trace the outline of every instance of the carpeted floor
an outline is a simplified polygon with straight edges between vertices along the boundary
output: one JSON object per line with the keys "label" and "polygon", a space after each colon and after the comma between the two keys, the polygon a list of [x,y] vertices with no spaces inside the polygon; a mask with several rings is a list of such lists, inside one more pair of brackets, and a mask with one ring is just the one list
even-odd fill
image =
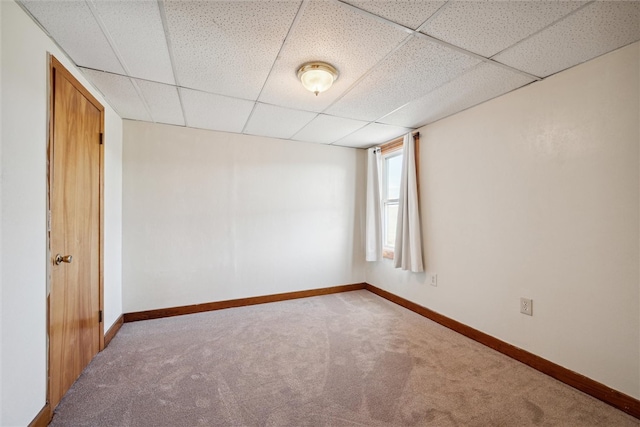
{"label": "carpeted floor", "polygon": [[362,289],[352,292],[177,317],[125,324],[109,346],[93,360],[56,409],[51,426],[82,427],[183,426],[497,426],[557,425],[570,426],[640,426],[640,421],[530,368]]}

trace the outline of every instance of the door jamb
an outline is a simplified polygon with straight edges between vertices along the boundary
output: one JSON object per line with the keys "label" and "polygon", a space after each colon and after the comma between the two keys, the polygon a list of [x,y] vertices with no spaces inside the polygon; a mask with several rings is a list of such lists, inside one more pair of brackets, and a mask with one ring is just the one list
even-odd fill
{"label": "door jamb", "polygon": [[[105,113],[103,106],[52,54],[48,53],[48,94],[49,98],[48,115],[47,167],[47,210],[46,214],[47,220],[47,279],[46,293],[47,325],[47,376],[46,380],[47,386],[46,403],[50,404],[50,346],[49,342],[50,330],[50,315],[49,296],[51,284],[51,265],[52,261],[51,234],[51,187],[53,160],[54,113],[55,73],[60,73],[93,105],[100,111],[100,126],[99,167],[99,240],[98,244],[99,258],[99,310],[104,313],[104,117]],[[98,353],[104,349],[104,314],[100,317],[99,326],[99,340]]]}

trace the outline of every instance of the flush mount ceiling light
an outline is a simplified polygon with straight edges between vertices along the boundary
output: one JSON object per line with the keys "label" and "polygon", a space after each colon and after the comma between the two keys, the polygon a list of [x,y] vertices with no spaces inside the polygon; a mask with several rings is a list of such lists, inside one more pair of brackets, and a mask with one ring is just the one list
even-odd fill
{"label": "flush mount ceiling light", "polygon": [[297,73],[297,75],[304,87],[308,90],[315,93],[316,97],[321,92],[323,92],[329,89],[338,76],[337,70],[329,64],[322,62],[310,62],[301,66]]}

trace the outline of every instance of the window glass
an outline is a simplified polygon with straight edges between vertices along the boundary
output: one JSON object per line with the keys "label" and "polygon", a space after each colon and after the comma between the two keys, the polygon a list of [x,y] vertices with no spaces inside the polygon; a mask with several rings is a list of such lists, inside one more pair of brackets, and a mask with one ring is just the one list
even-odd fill
{"label": "window glass", "polygon": [[402,161],[402,154],[401,154],[386,158],[386,165],[387,199],[398,199],[399,195],[399,191],[401,175]]}
{"label": "window glass", "polygon": [[385,239],[384,246],[391,248],[395,247],[396,229],[398,210],[398,202],[386,204],[385,209]]}
{"label": "window glass", "polygon": [[403,153],[401,149],[387,153],[383,157],[383,188],[382,192],[383,202],[383,208],[382,212],[383,216],[384,248],[388,251],[392,251],[395,245],[396,229],[398,210],[398,203]]}

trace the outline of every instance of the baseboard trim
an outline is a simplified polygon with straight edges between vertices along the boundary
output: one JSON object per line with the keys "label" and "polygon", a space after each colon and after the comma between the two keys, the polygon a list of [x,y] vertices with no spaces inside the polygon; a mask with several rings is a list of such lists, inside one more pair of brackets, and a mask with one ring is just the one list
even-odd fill
{"label": "baseboard trim", "polygon": [[124,322],[124,315],[120,315],[118,319],[116,321],[109,329],[106,333],[104,337],[104,349],[108,346],[111,341],[116,335],[120,329]]}
{"label": "baseboard trim", "polygon": [[123,315],[124,323],[146,320],[190,314],[223,309],[253,305],[295,299],[338,293],[364,289],[366,285],[365,283],[352,284],[330,287],[262,296],[252,297],[230,300],[183,306],[127,313]]}
{"label": "baseboard trim", "polygon": [[45,405],[28,426],[29,427],[47,427],[52,418],[52,414],[49,402],[47,402]]}
{"label": "baseboard trim", "polygon": [[487,334],[406,299],[376,287],[367,283],[364,288],[371,292],[421,315],[497,351],[529,366],[566,384],[629,414],[640,419],[640,400],[634,398],[611,388],[605,385],[520,348],[507,343]]}

